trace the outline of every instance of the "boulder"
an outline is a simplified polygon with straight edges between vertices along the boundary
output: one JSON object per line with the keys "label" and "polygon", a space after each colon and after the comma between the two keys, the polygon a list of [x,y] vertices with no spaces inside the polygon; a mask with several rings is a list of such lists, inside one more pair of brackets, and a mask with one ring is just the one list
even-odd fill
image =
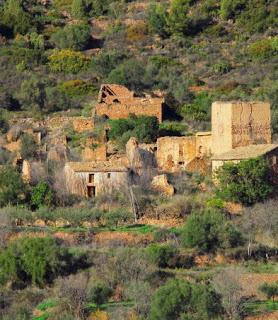
{"label": "boulder", "polygon": [[174,192],[174,188],[170,183],[169,185],[168,179],[166,174],[162,174],[154,177],[151,183],[153,189],[165,195],[169,196],[173,196]]}

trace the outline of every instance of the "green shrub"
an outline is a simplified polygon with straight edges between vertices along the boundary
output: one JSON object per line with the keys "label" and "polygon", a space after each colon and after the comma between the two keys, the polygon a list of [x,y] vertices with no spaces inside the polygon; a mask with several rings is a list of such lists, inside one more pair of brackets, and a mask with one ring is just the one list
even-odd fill
{"label": "green shrub", "polygon": [[12,243],[0,254],[0,282],[5,283],[8,281],[16,282],[17,281],[22,281],[24,282],[30,280],[34,284],[42,285],[46,282],[51,280],[51,277],[57,273],[59,268],[59,254],[60,250],[54,239],[50,238],[25,238]]}
{"label": "green shrub", "polygon": [[195,247],[202,251],[207,252],[214,252],[217,248],[224,247],[234,247],[242,244],[243,240],[241,234],[230,224],[228,224],[223,214],[217,211],[207,210],[207,211],[198,213],[194,213],[188,217],[184,228],[181,233],[182,239],[183,244],[187,247]]}
{"label": "green shrub", "polygon": [[273,299],[273,303],[275,301],[275,297],[277,297],[278,295],[278,282],[274,282],[276,283],[264,283],[264,284],[260,286],[259,290],[266,295],[268,299]]}
{"label": "green shrub", "polygon": [[84,0],[72,0],[71,11],[72,16],[76,19],[81,19],[85,17],[86,15],[86,6]]}
{"label": "green shrub", "polygon": [[206,92],[202,92],[195,97],[192,103],[184,105],[182,108],[181,113],[183,117],[187,120],[204,121],[209,121],[211,116],[211,105],[213,100],[212,96],[208,93]]}
{"label": "green shrub", "polygon": [[91,36],[91,33],[90,26],[85,24],[80,24],[78,25],[68,25],[62,29],[61,29],[54,33],[51,37],[51,41],[55,44],[57,48],[62,49],[70,49],[74,50],[79,51],[86,49],[90,40]]}
{"label": "green shrub", "polygon": [[90,288],[88,296],[88,300],[90,303],[94,303],[98,305],[100,305],[108,302],[109,297],[112,295],[112,289],[102,283],[96,283]]}
{"label": "green shrub", "polygon": [[247,1],[243,0],[221,0],[221,4],[220,13],[223,18],[226,19],[234,18],[236,16],[245,8],[246,4]]}
{"label": "green shrub", "polygon": [[70,97],[74,98],[75,97],[80,97],[95,93],[96,91],[96,87],[91,83],[93,82],[76,79],[77,80],[71,80],[61,83],[58,87],[61,91]]}
{"label": "green shrub", "polygon": [[41,181],[36,186],[32,188],[31,195],[31,204],[34,208],[38,208],[42,206],[49,206],[53,203],[54,197],[52,192],[47,182]]}
{"label": "green shrub", "polygon": [[270,177],[270,166],[267,160],[260,158],[245,160],[237,164],[229,163],[225,164],[217,173],[217,177],[219,181],[219,195],[224,199],[230,201],[234,201],[249,205],[266,200],[270,195],[273,189]]}
{"label": "green shrub", "polygon": [[184,123],[177,122],[163,121],[159,126],[159,135],[162,136],[176,136],[185,135],[183,134],[187,132],[188,126]]}
{"label": "green shrub", "polygon": [[82,53],[67,49],[63,49],[65,50],[55,51],[48,57],[50,70],[54,72],[74,73],[73,74],[80,72],[80,71],[88,69],[89,65],[89,59],[84,55]]}
{"label": "green shrub", "polygon": [[157,118],[152,116],[140,116],[130,115],[129,119],[123,119],[109,120],[110,129],[109,132],[109,138],[116,141],[119,145],[124,146],[131,136],[137,138],[140,143],[149,143],[154,142],[158,135],[159,130],[159,126]]}
{"label": "green shrub", "polygon": [[167,22],[167,7],[163,4],[151,4],[148,11],[148,22],[150,30],[159,35],[163,38],[167,38],[169,35],[168,27]]}
{"label": "green shrub", "polygon": [[160,268],[165,268],[169,266],[169,261],[173,258],[178,254],[178,250],[175,248],[169,245],[152,244],[146,249],[147,257],[149,260]]}
{"label": "green shrub", "polygon": [[202,320],[216,319],[222,312],[219,296],[208,286],[196,284],[191,284],[190,282],[182,280],[175,279],[168,281],[155,292],[152,298],[151,305],[150,320],[176,320],[180,319],[184,320],[195,319],[204,319]]}
{"label": "green shrub", "polygon": [[263,60],[265,59],[269,59],[277,55],[278,51],[278,37],[273,37],[275,38],[267,39],[263,39],[256,42],[250,45],[247,50],[248,55],[253,59]]}
{"label": "green shrub", "polygon": [[106,80],[107,83],[113,83],[120,84],[126,86],[135,91],[143,90],[144,86],[144,68],[142,68],[142,62],[141,62],[136,59],[130,59],[125,61],[121,64],[111,71]]}
{"label": "green shrub", "polygon": [[1,24],[9,28],[13,31],[14,35],[18,33],[22,34],[26,34],[32,27],[32,19],[31,15],[27,12],[26,11],[24,7],[24,1],[22,0],[8,0],[4,2],[3,11],[1,17]]}
{"label": "green shrub", "polygon": [[7,131],[9,130],[9,125],[7,121],[1,114],[0,112],[0,133],[4,134],[8,132]]}
{"label": "green shrub", "polygon": [[10,204],[15,205],[23,202],[26,196],[26,187],[22,180],[21,175],[12,167],[2,167],[4,168],[0,168],[0,207],[2,207]]}
{"label": "green shrub", "polygon": [[131,213],[125,209],[118,209],[116,210],[111,210],[105,213],[104,216],[106,220],[106,222],[108,226],[117,227],[121,224],[129,222],[132,222],[132,219],[133,217]]}
{"label": "green shrub", "polygon": [[109,73],[118,65],[122,63],[127,57],[124,53],[115,50],[107,51],[102,51],[92,59],[92,66],[93,70],[97,73],[97,75],[103,78],[104,78],[108,77]]}

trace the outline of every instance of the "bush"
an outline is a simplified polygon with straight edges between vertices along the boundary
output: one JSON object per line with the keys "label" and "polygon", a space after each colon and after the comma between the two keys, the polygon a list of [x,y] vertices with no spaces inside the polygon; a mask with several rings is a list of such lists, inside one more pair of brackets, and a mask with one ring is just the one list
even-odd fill
{"label": "bush", "polygon": [[35,157],[36,155],[37,149],[38,147],[35,140],[32,135],[25,133],[21,138],[21,144],[20,153],[23,159],[31,159]]}
{"label": "bush", "polygon": [[214,319],[223,312],[219,301],[219,297],[210,287],[196,284],[192,284],[186,281],[174,279],[176,280],[169,280],[154,293],[151,304],[150,320],[172,320],[185,319],[183,320],[192,319]]}
{"label": "bush", "polygon": [[144,68],[142,68],[142,62],[139,61],[135,59],[131,59],[125,61],[121,64],[111,71],[106,80],[107,83],[113,83],[120,84],[126,86],[132,90],[137,91],[141,91],[144,87]]}
{"label": "bush", "polygon": [[104,303],[108,302],[109,297],[112,295],[112,289],[102,283],[96,283],[90,288],[88,296],[88,300],[90,303],[94,303],[98,305],[104,304]]}
{"label": "bush", "polygon": [[92,82],[88,81],[81,80],[75,79],[77,80],[71,80],[64,82],[59,85],[59,90],[60,90],[64,93],[70,97],[74,98],[75,97],[80,97],[95,93],[96,89]]}
{"label": "bush", "polygon": [[41,181],[34,187],[33,188],[31,192],[31,204],[34,208],[38,208],[42,206],[50,206],[53,202],[53,194],[47,182]]}
{"label": "bush", "polygon": [[146,249],[147,257],[151,262],[155,264],[160,268],[165,268],[169,266],[169,263],[171,259],[175,257],[178,253],[177,249],[173,247],[168,245],[152,244]]}
{"label": "bush", "polygon": [[132,25],[128,27],[126,31],[127,39],[128,41],[133,42],[140,41],[144,40],[148,33],[148,29],[146,23],[144,22],[139,22],[136,24]]}
{"label": "bush", "polygon": [[23,5],[23,1],[21,0],[8,0],[4,2],[3,11],[1,17],[1,24],[2,24],[12,30],[14,35],[18,33],[22,34],[26,34],[32,27],[32,19],[31,15],[27,12],[26,11]]}
{"label": "bush", "polygon": [[196,96],[191,104],[188,104],[182,107],[181,115],[185,118],[185,120],[205,121],[209,121],[211,116],[211,106],[213,99],[207,92],[202,92]]}
{"label": "bush", "polygon": [[150,143],[155,141],[158,135],[159,130],[159,126],[157,118],[152,116],[138,116],[132,115],[127,119],[123,119],[109,120],[110,129],[109,132],[109,138],[118,142],[122,146],[124,146],[131,136],[137,138],[140,143]]}
{"label": "bush", "polygon": [[26,187],[22,180],[21,175],[12,167],[2,167],[4,168],[0,168],[0,207],[2,207],[10,204],[15,205],[23,202],[26,196]]}
{"label": "bush", "polygon": [[81,24],[77,25],[68,25],[62,29],[59,30],[51,36],[51,41],[55,44],[57,48],[62,49],[70,49],[74,50],[79,51],[86,49],[88,45],[91,38],[91,33],[90,26],[85,24]]}
{"label": "bush", "polygon": [[278,282],[274,282],[276,283],[265,283],[259,287],[260,291],[266,295],[268,299],[273,299],[273,303],[275,299],[278,295]]}
{"label": "bush", "polygon": [[237,164],[229,163],[225,164],[219,171],[217,174],[219,181],[219,195],[225,200],[238,202],[249,205],[266,200],[269,196],[273,189],[270,179],[270,166],[267,160],[260,158],[245,160]]}
{"label": "bush", "polygon": [[267,39],[263,39],[256,42],[250,45],[247,50],[248,55],[253,59],[263,60],[272,58],[273,57],[278,54],[278,37],[273,37],[275,38]]}
{"label": "bush", "polygon": [[72,3],[71,8],[71,12],[72,16],[76,19],[81,19],[85,17],[86,15],[86,6],[84,0],[73,0]]}
{"label": "bush", "polygon": [[167,22],[167,8],[165,5],[161,4],[151,4],[148,11],[148,22],[150,30],[159,35],[163,38],[167,38],[169,35],[168,27]]}
{"label": "bush", "polygon": [[15,282],[20,281],[27,282],[30,280],[34,284],[41,285],[51,280],[54,275],[58,273],[60,261],[59,258],[60,250],[54,239],[50,238],[25,238],[12,243],[0,254],[0,282],[3,284],[9,281]]}
{"label": "bush", "polygon": [[82,53],[71,50],[66,49],[64,50],[56,51],[53,53],[48,57],[50,70],[54,72],[74,73],[72,74],[74,74],[87,69],[89,66],[89,59],[84,55]]}
{"label": "bush", "polygon": [[217,248],[222,247],[233,247],[242,244],[242,238],[240,234],[232,225],[228,224],[224,216],[220,212],[216,211],[209,210],[204,212],[198,213],[194,213],[187,218],[186,224],[184,228],[181,233],[182,239],[183,244],[187,247],[196,247],[202,251],[207,252],[214,252]]}
{"label": "bush", "polygon": [[92,67],[99,77],[105,78],[108,77],[109,73],[118,65],[122,63],[127,57],[124,53],[115,50],[107,51],[102,51],[92,59]]}

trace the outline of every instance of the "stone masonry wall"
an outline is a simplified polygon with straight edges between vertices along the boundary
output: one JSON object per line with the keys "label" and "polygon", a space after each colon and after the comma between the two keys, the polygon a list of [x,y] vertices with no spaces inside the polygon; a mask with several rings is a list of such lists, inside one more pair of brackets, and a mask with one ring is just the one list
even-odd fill
{"label": "stone masonry wall", "polygon": [[271,123],[270,104],[261,102],[214,102],[212,105],[212,153],[216,155],[226,152],[236,147],[245,146],[252,144],[266,144],[271,143]]}
{"label": "stone masonry wall", "polygon": [[115,103],[110,105],[103,103],[98,104],[95,111],[97,116],[106,116],[109,118],[113,119],[128,118],[130,114],[142,115],[153,116],[157,117],[160,123],[161,121],[162,123],[163,115],[163,110],[161,101],[160,100],[157,102],[153,102],[149,104],[137,104],[131,105]]}

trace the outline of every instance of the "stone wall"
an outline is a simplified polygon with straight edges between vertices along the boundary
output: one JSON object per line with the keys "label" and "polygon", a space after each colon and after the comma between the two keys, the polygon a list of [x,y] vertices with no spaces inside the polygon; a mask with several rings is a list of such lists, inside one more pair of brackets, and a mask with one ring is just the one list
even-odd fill
{"label": "stone wall", "polygon": [[144,103],[140,103],[140,102],[132,99],[129,104],[120,104],[116,103],[108,105],[109,104],[101,103],[96,105],[96,116],[105,116],[111,119],[119,119],[123,118],[124,119],[128,118],[130,114],[135,114],[138,116],[140,115],[155,116],[161,123],[163,118],[163,113],[161,99],[159,101],[149,100]]}
{"label": "stone wall", "polygon": [[[95,197],[105,193],[110,193],[114,190],[122,190],[123,186],[127,186],[128,176],[128,171],[120,172],[96,172],[98,171],[90,172],[74,172],[70,167],[66,165],[65,168],[65,173],[67,190],[72,194],[76,194],[85,197],[89,197],[88,188],[93,187],[95,188]],[[93,183],[89,183],[89,175],[94,173],[94,179]]]}
{"label": "stone wall", "polygon": [[82,159],[86,161],[103,161],[107,160],[107,147],[105,144],[101,144],[94,148],[86,146],[84,150],[82,152]]}
{"label": "stone wall", "polygon": [[173,172],[178,171],[181,169],[185,169],[186,165],[193,159],[195,158],[196,154],[196,136],[190,136],[188,137],[162,137],[157,140],[157,163],[159,168],[166,171]]}
{"label": "stone wall", "polygon": [[262,102],[214,102],[212,105],[212,154],[220,154],[228,151],[236,147],[245,146],[252,144],[267,144],[271,143],[271,123],[270,104]]}

